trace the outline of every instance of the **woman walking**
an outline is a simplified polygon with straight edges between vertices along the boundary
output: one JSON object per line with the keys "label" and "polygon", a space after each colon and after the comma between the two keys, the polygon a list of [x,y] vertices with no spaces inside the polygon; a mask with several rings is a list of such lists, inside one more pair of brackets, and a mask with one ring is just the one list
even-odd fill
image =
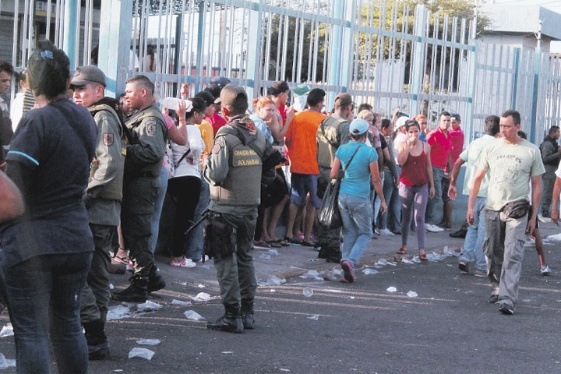
{"label": "woman walking", "polygon": [[406,132],[408,136],[408,140],[401,143],[398,153],[398,162],[402,167],[400,178],[399,195],[401,200],[402,210],[402,220],[401,224],[402,230],[402,245],[397,253],[402,254],[407,254],[407,244],[410,226],[414,214],[415,220],[416,232],[419,250],[419,259],[422,261],[427,261],[426,253],[424,249],[425,245],[425,212],[429,196],[432,199],[435,193],[430,156],[430,147],[427,143],[420,140],[420,127],[418,122],[414,120],[408,120],[406,123]]}
{"label": "woman walking", "polygon": [[344,173],[341,185],[338,204],[343,224],[342,228],[344,240],[342,247],[342,258],[340,263],[344,273],[341,282],[350,283],[355,281],[354,270],[372,234],[372,205],[370,200],[371,182],[381,201],[380,211],[385,212],[387,208],[383,194],[381,181],[378,168],[378,156],[375,149],[365,144],[369,123],[362,119],[354,119],[349,128],[351,138],[350,142],[338,148],[330,174],[330,179],[337,179],[341,167]]}

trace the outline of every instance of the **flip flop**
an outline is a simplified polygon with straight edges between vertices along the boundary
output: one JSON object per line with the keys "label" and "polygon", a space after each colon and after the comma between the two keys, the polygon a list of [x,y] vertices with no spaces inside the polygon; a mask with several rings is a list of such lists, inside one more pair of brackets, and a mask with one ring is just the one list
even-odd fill
{"label": "flip flop", "polygon": [[406,250],[402,248],[401,248],[395,253],[399,254],[403,254],[401,255],[406,254],[407,254],[407,250]]}
{"label": "flip flop", "polygon": [[270,247],[275,248],[281,248],[282,246],[279,242],[278,240],[270,240],[266,242]]}
{"label": "flip flop", "polygon": [[130,264],[129,263],[129,258],[125,256],[121,256],[115,255],[113,259],[116,263],[118,263],[126,265]]}

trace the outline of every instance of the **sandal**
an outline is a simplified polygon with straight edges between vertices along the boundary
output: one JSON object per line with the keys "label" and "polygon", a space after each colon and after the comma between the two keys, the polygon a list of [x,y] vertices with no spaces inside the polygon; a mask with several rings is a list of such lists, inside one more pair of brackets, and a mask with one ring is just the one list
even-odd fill
{"label": "sandal", "polygon": [[254,240],[253,243],[253,245],[257,247],[270,248],[270,246],[267,242],[260,240]]}
{"label": "sandal", "polygon": [[419,260],[422,262],[427,262],[428,260],[427,256],[425,252],[423,252],[419,254]]}
{"label": "sandal", "polygon": [[289,240],[288,242],[286,239],[280,239],[279,238],[278,243],[282,245],[280,246],[284,246],[286,247],[290,246]]}
{"label": "sandal", "polygon": [[281,248],[282,246],[279,242],[278,240],[270,240],[265,242],[268,244],[269,244],[270,247],[275,248]]}
{"label": "sandal", "polygon": [[401,255],[407,254],[407,250],[402,247],[395,253],[399,254],[403,254]]}
{"label": "sandal", "polygon": [[115,262],[116,263],[127,265],[128,265],[130,261],[128,257],[124,256],[121,256],[115,255],[113,259]]}

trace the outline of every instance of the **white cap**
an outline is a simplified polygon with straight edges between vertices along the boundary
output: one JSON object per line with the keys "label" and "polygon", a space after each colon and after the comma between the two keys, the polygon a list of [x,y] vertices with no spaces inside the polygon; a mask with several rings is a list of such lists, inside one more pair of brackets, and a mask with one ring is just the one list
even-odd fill
{"label": "white cap", "polygon": [[406,122],[410,119],[408,117],[404,116],[402,116],[397,119],[395,127],[398,128],[405,126]]}

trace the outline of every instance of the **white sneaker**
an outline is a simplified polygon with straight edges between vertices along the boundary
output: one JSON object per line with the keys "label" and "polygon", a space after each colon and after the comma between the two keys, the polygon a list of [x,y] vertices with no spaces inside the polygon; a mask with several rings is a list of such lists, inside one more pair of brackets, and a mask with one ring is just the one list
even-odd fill
{"label": "white sneaker", "polygon": [[435,233],[444,231],[445,230],[435,225],[431,224],[425,224],[425,227],[427,231]]}
{"label": "white sneaker", "polygon": [[552,222],[552,219],[548,217],[545,217],[539,214],[538,215],[538,220],[543,223],[548,223]]}
{"label": "white sneaker", "polygon": [[381,229],[380,231],[380,235],[385,236],[395,236],[395,234],[388,229],[386,227],[385,229]]}
{"label": "white sneaker", "polygon": [[[204,255],[204,261],[205,263],[209,261],[209,259],[210,259],[208,255]],[[203,258],[201,258],[201,259],[196,262],[202,263],[203,262]]]}
{"label": "white sneaker", "polygon": [[170,262],[170,266],[174,267],[187,268],[194,268],[196,267],[196,263],[191,260],[184,257],[181,262]]}

